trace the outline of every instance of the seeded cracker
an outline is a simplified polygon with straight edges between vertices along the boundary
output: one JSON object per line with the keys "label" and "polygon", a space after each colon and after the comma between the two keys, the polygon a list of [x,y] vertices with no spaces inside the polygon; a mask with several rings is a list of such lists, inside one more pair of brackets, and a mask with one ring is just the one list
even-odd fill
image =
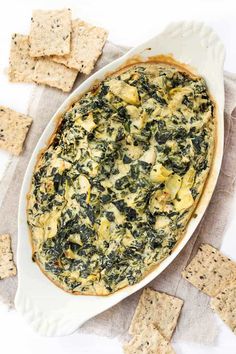
{"label": "seeded cracker", "polygon": [[16,268],[13,259],[13,255],[11,249],[11,239],[9,235],[7,234],[2,234],[4,235],[0,235],[0,279],[1,279],[16,275]]}
{"label": "seeded cracker", "polygon": [[134,336],[134,338],[128,343],[124,345],[124,353],[127,354],[174,354],[174,351],[170,344],[159,332],[153,325],[151,325],[147,327],[138,335]]}
{"label": "seeded cracker", "polygon": [[43,84],[60,89],[65,92],[69,92],[72,88],[78,73],[76,70],[67,68],[67,67],[61,64],[53,62],[48,59],[44,58],[37,61],[34,73],[33,80],[39,84]]}
{"label": "seeded cracker", "polygon": [[71,23],[71,9],[64,9],[62,10],[50,11],[34,10],[31,21],[30,40],[30,55],[33,57],[47,56],[54,55],[64,55],[70,52]]}
{"label": "seeded cracker", "polygon": [[211,299],[211,307],[220,317],[231,329],[236,336],[236,281],[234,281],[234,282],[220,292],[216,297]]}
{"label": "seeded cracker", "polygon": [[165,339],[170,340],[176,326],[177,322],[183,303],[181,299],[159,292],[146,288],[143,292],[141,296],[129,329],[129,333],[132,335],[138,334],[148,326],[153,323]]}
{"label": "seeded cracker", "polygon": [[104,29],[97,27],[91,25],[78,19],[73,21],[72,22],[72,31],[71,50],[70,54],[63,57],[57,56],[53,57],[54,61],[61,63],[71,68],[73,68],[85,74],[89,74],[92,70],[99,56],[101,55],[103,47],[107,38],[107,33]]}
{"label": "seeded cracker", "polygon": [[15,155],[19,155],[23,148],[23,144],[27,134],[30,126],[32,122],[31,118],[27,116],[14,111],[4,106],[0,106],[0,148],[4,149]]}
{"label": "seeded cracker", "polygon": [[9,72],[8,70],[9,81],[14,82],[33,82],[32,78],[36,62],[36,60],[30,57],[29,52],[29,37],[27,36],[16,33],[12,35],[10,55],[9,62]]}
{"label": "seeded cracker", "polygon": [[182,273],[182,276],[193,285],[206,294],[213,297],[215,296],[232,281],[236,280],[236,264],[230,260],[230,259],[223,255],[216,249],[210,245],[206,244],[200,245],[200,247],[196,255],[190,263]]}

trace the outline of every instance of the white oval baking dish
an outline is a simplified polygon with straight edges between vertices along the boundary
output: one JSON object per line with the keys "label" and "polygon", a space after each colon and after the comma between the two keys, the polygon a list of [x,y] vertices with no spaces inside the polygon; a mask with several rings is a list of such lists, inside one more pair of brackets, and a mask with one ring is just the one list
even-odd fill
{"label": "white oval baking dish", "polygon": [[[87,320],[109,308],[143,287],[160,274],[173,260],[185,246],[199,223],[208,205],[215,187],[220,169],[223,152],[224,125],[223,118],[224,101],[223,66],[225,53],[223,45],[213,30],[201,23],[191,22],[181,22],[171,24],[160,34],[150,40],[131,50],[123,56],[98,71],[79,86],[65,101],[47,125],[33,153],[26,171],[21,191],[19,206],[18,223],[18,242],[17,261],[19,282],[15,300],[16,310],[23,315],[34,330],[42,335],[53,336],[67,335],[73,332]],[[33,171],[39,151],[45,146],[56,125],[58,115],[62,115],[74,100],[89,89],[95,81],[101,80],[109,73],[115,71],[133,57],[138,55],[145,61],[151,56],[161,55],[172,54],[174,58],[180,62],[190,65],[197,73],[205,78],[211,94],[217,104],[217,140],[214,159],[211,172],[206,183],[206,187],[195,212],[198,216],[190,220],[185,235],[176,247],[171,255],[167,258],[141,281],[135,285],[127,287],[109,296],[94,296],[72,295],[63,291],[56,286],[42,273],[37,265],[31,259],[32,253],[26,217],[26,195],[29,190]]]}

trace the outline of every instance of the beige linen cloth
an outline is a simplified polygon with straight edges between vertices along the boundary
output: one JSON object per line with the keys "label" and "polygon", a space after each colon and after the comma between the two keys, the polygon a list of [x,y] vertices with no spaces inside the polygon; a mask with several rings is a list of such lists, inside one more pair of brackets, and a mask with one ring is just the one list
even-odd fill
{"label": "beige linen cloth", "polygon": [[[182,298],[185,302],[174,338],[175,341],[182,340],[212,344],[217,334],[217,329],[215,318],[209,307],[209,298],[182,279],[180,274],[182,270],[196,252],[200,243],[207,242],[215,246],[220,247],[229,219],[232,218],[231,206],[235,184],[236,172],[236,108],[233,112],[236,102],[236,74],[225,73],[225,92],[226,96],[225,109],[225,146],[223,164],[218,182],[210,204],[201,223],[189,242],[172,264],[149,285],[154,288]],[[16,255],[17,234],[17,214],[19,195],[23,177],[32,152],[41,134],[49,120],[63,101],[67,95],[57,90],[36,86],[34,90],[28,108],[28,113],[34,120],[26,141],[24,153],[18,158],[12,158],[0,184],[0,233],[10,233],[12,237],[14,254]],[[139,291],[107,311],[88,321],[79,331],[85,333],[94,333],[110,337],[118,336],[121,338],[125,338],[136,305],[141,292]],[[0,281],[0,298],[12,308],[17,284],[17,276]],[[127,48],[122,48],[107,42],[102,56],[97,63],[96,70],[127,52]],[[80,74],[75,86],[78,86],[86,77]]]}

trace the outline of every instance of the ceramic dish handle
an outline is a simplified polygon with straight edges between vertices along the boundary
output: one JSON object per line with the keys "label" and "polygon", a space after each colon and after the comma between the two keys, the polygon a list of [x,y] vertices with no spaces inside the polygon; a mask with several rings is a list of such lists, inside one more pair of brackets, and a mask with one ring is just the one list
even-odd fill
{"label": "ceramic dish handle", "polygon": [[162,34],[171,38],[183,38],[183,43],[184,41],[187,45],[189,40],[193,45],[201,46],[203,51],[205,51],[207,57],[206,58],[207,62],[206,63],[207,65],[209,60],[214,62],[218,70],[223,70],[224,61],[225,57],[225,49],[223,44],[220,39],[214,31],[209,27],[203,23],[199,22],[172,22],[162,33]]}
{"label": "ceramic dish handle", "polygon": [[[207,80],[209,91],[214,93],[215,102],[224,100],[223,71],[225,56],[225,49],[223,43],[213,29],[200,22],[187,22],[173,22],[160,34],[159,39],[164,44],[163,46],[166,53],[172,53],[172,48],[174,48],[174,57],[180,61],[191,66],[191,68],[196,69],[196,73],[208,79]],[[220,115],[223,115],[223,105],[220,108]],[[216,86],[222,89],[215,90]]]}
{"label": "ceramic dish handle", "polygon": [[18,312],[22,314],[24,318],[34,331],[43,336],[61,336],[68,335],[72,333],[81,325],[85,322],[86,318],[84,318],[80,324],[78,317],[74,319],[69,311],[67,316],[63,309],[55,311],[45,313],[45,310],[40,310],[40,307],[34,302],[30,296],[25,295],[23,291],[18,291],[15,299],[15,303]]}

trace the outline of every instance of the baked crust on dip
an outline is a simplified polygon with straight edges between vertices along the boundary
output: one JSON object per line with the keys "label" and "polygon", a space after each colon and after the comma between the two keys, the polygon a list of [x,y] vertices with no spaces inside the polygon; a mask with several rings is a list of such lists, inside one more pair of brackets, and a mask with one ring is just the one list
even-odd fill
{"label": "baked crust on dip", "polygon": [[171,253],[174,247],[184,234],[186,227],[201,194],[212,162],[215,130],[214,107],[204,80],[176,66],[162,63],[139,63],[125,68],[109,77],[81,97],[62,117],[59,125],[48,146],[41,155],[36,165],[28,198],[28,221],[31,233],[34,259],[49,279],[66,291],[77,294],[107,295],[129,285],[135,284]]}

